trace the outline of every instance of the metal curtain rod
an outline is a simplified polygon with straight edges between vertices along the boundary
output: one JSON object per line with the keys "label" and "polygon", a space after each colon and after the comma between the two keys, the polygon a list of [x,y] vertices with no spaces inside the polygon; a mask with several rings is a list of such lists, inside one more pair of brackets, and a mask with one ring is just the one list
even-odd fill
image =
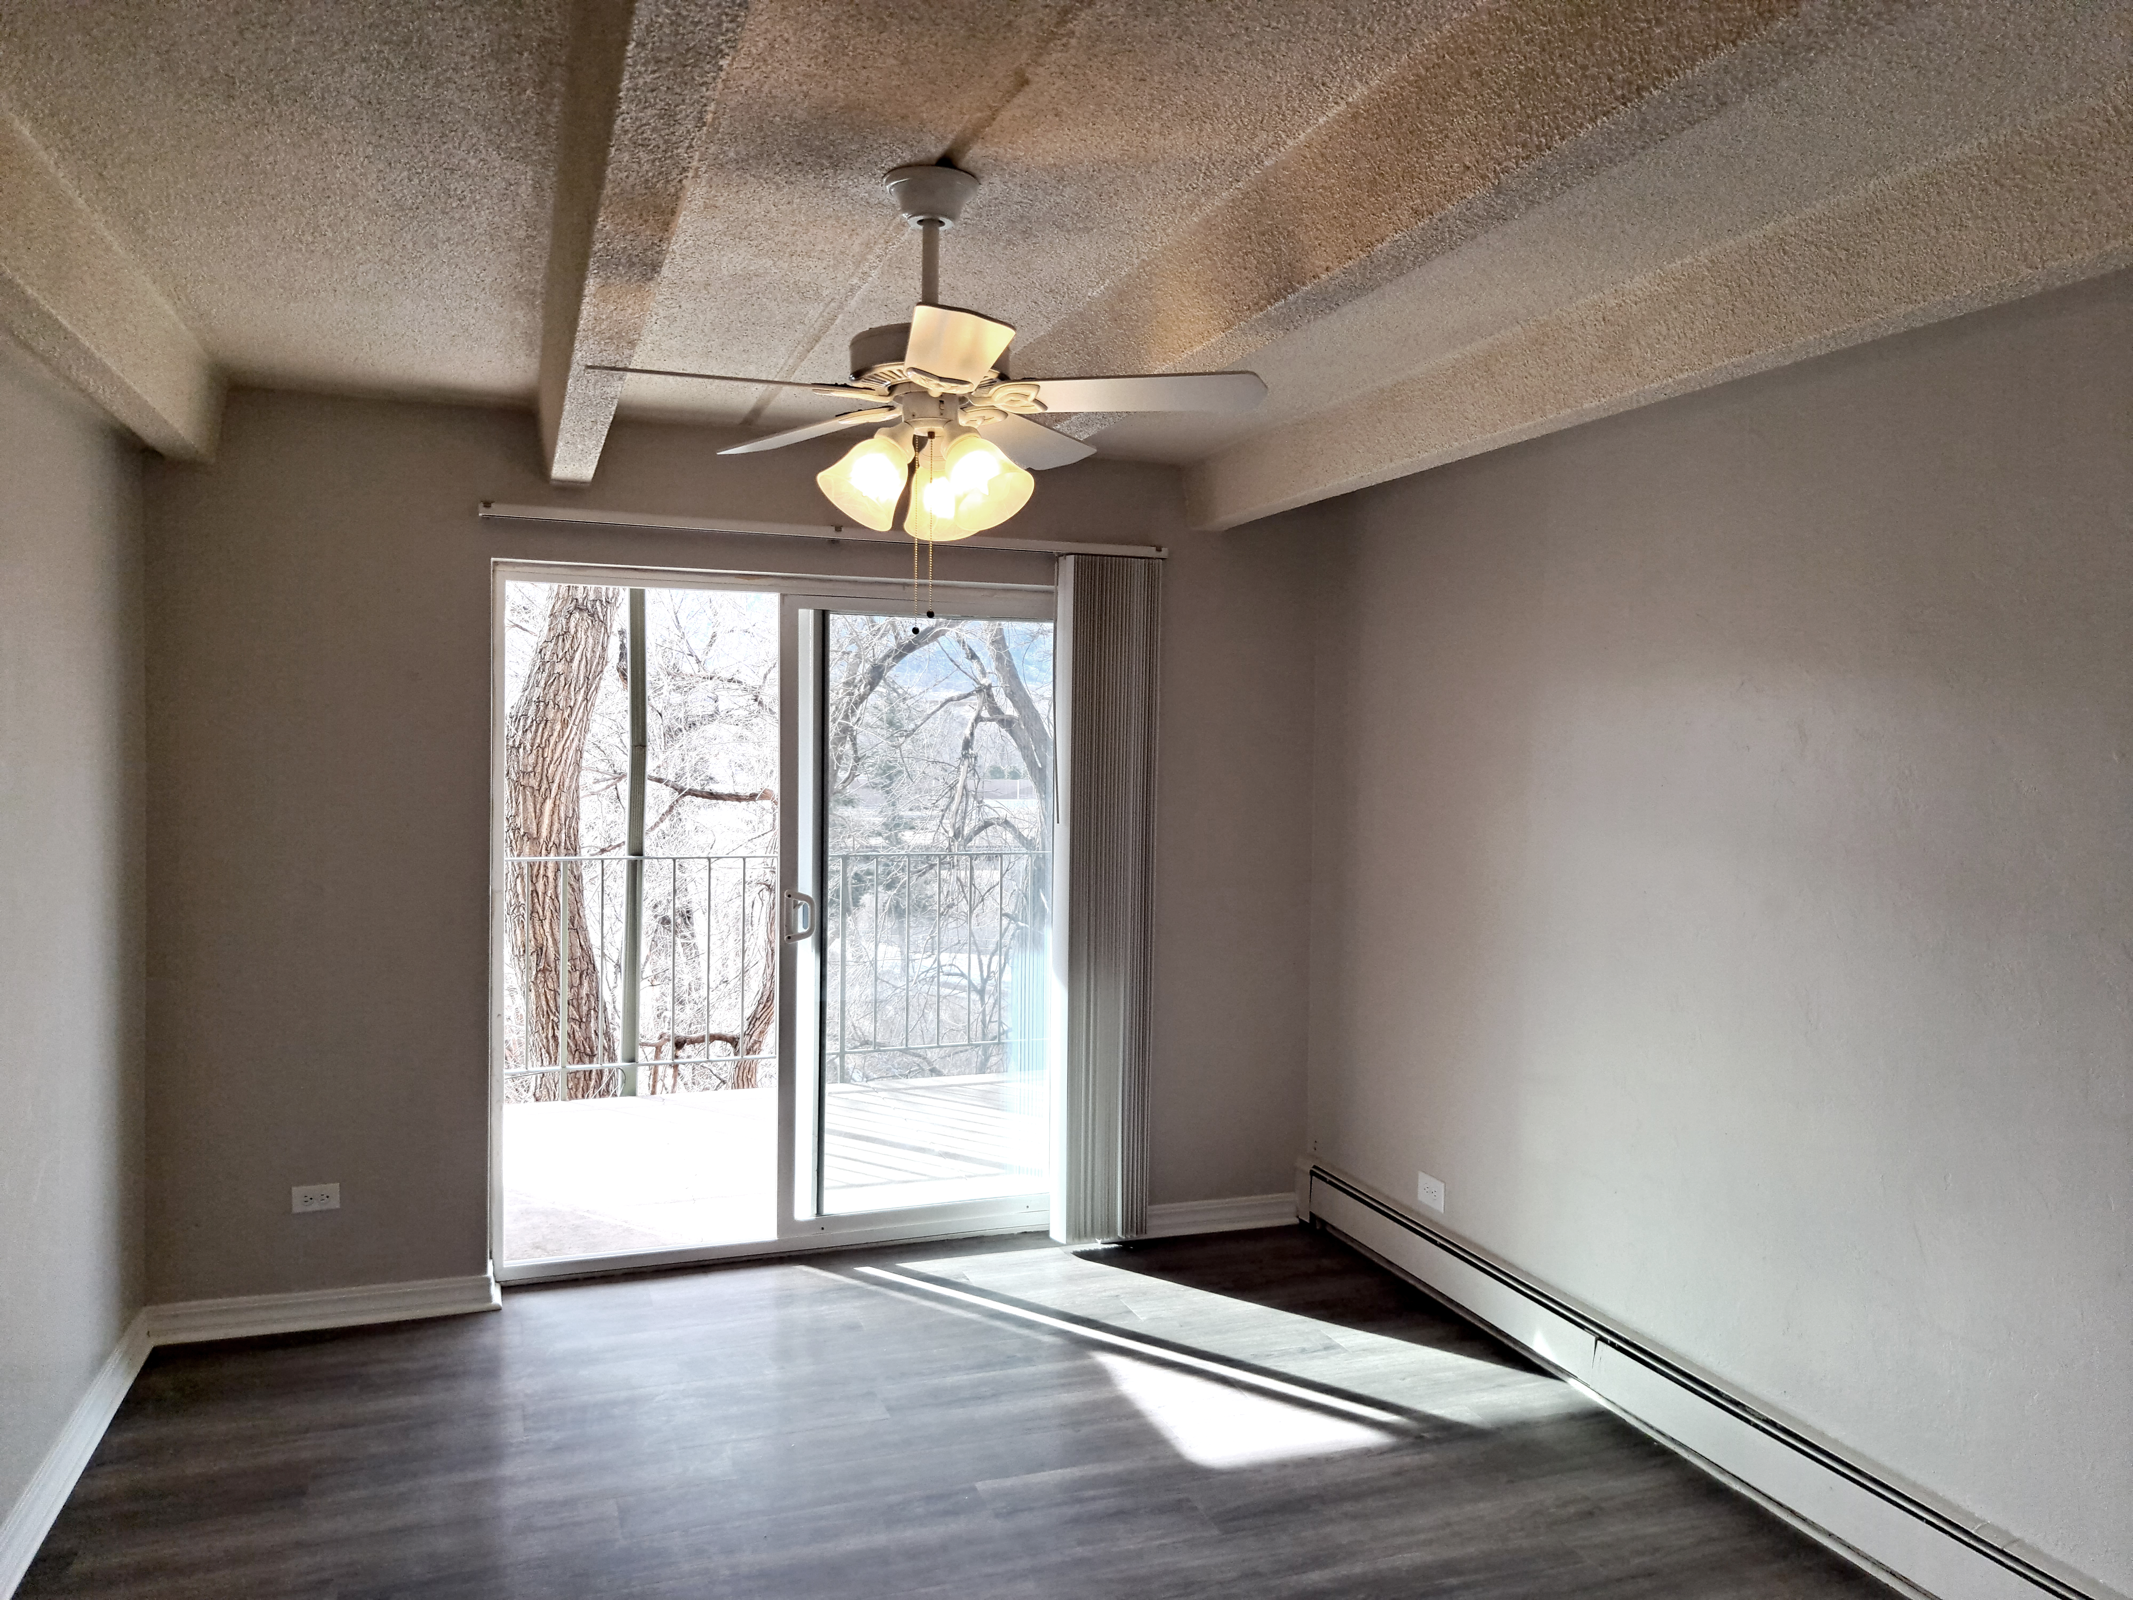
{"label": "metal curtain rod", "polygon": [[[703,518],[620,511],[498,503],[484,500],[478,504],[478,517],[486,519],[699,532],[718,532],[798,538],[904,544],[908,536],[895,532],[880,532],[852,525],[769,522],[732,518]],[[953,542],[953,548],[976,548],[1046,554],[1082,554],[1159,559],[1167,557],[1167,547],[1152,545],[1016,540],[979,535]]]}

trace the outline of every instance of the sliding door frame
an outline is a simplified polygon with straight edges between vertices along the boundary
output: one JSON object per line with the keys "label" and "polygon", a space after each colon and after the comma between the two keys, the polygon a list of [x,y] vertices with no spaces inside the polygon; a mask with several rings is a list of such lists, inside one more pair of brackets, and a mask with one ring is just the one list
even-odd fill
{"label": "sliding door frame", "polygon": [[[821,1030],[822,1026],[820,888],[826,836],[820,802],[828,610],[893,614],[910,608],[911,588],[906,581],[799,574],[496,559],[492,562],[489,897],[488,1241],[492,1275],[501,1283],[553,1280],[867,1244],[1045,1231],[1050,1197],[1043,1194],[878,1212],[823,1214],[819,1208]],[[512,1262],[503,1260],[502,1106],[506,928],[505,634],[508,583],[591,584],[624,588],[713,589],[780,596],[780,809],[776,1237],[766,1240]],[[943,583],[932,585],[933,606],[944,615],[1053,620],[1054,585]],[[793,894],[810,895],[818,908],[811,933],[794,939]],[[1055,661],[1064,663],[1071,641],[1055,628]],[[1054,707],[1055,730],[1065,725],[1062,701]],[[1070,674],[1055,667],[1062,695]],[[1064,1009],[1054,1006],[1052,1027],[1060,1027]]]}
{"label": "sliding door frame", "polygon": [[[793,1059],[805,1063],[807,1120],[795,1125],[810,1146],[796,1162],[797,1204],[793,1233],[856,1242],[860,1235],[893,1238],[976,1232],[1037,1231],[1049,1226],[1050,1179],[1024,1195],[863,1212],[827,1212],[823,1207],[822,1181],[823,945],[819,929],[805,944],[811,955],[813,1032],[798,1044]],[[875,597],[859,598],[822,586],[784,596],[787,612],[812,621],[811,660],[802,669],[808,697],[802,701],[801,723],[806,796],[818,810],[826,752],[827,614],[898,615],[909,609]],[[943,617],[1054,623],[1055,772],[1057,768],[1058,696],[1063,690],[1053,588],[935,585],[932,610]],[[816,814],[804,847],[815,873],[813,893],[816,901],[827,858],[827,817]],[[1047,1009],[1056,1030],[1064,1013],[1056,1005]],[[896,601],[909,594],[899,583]],[[782,993],[803,993],[797,983]],[[785,953],[796,954],[796,945],[787,942]]]}

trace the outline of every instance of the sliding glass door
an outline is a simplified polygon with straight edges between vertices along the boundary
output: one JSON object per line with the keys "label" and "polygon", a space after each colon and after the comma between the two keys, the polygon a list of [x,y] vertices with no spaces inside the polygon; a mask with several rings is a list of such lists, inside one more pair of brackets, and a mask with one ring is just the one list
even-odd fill
{"label": "sliding glass door", "polygon": [[1054,800],[1051,591],[937,587],[931,616],[889,602],[892,586],[855,580],[797,594],[773,578],[532,568],[499,568],[492,920],[492,1230],[499,1275],[515,1279],[636,1262],[736,1254],[782,1242],[902,1237],[975,1227],[1044,1227]]}
{"label": "sliding glass door", "polygon": [[778,597],[713,589],[515,581],[505,584],[502,611],[502,837],[497,1035],[501,1185],[498,1261],[508,1264],[775,1239],[779,689]]}
{"label": "sliding glass door", "polygon": [[821,777],[824,866],[821,896],[820,1207],[827,1214],[884,1212],[1035,1195],[1045,1189],[1046,1069],[1050,980],[1053,692],[1051,620],[995,616],[913,619],[905,612],[839,610],[826,613]]}

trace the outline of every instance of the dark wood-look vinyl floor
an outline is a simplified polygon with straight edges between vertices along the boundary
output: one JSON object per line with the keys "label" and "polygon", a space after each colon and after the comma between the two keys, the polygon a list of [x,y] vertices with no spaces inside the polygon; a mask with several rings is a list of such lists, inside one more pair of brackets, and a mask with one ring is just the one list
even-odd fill
{"label": "dark wood-look vinyl floor", "polygon": [[20,1589],[29,1597],[539,1600],[834,1597],[838,1600],[1498,1596],[1887,1596],[1888,1591],[1323,1234],[1292,1228],[1073,1253],[1030,1239],[887,1250],[510,1291],[502,1314],[159,1350],[152,1356]]}

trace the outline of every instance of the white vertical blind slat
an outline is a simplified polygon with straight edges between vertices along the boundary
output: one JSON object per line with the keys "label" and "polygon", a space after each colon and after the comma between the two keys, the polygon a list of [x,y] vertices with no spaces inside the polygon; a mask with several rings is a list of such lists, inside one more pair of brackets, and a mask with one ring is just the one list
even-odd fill
{"label": "white vertical blind slat", "polygon": [[1161,562],[1072,554],[1061,560],[1059,637],[1065,644],[1067,693],[1062,697],[1060,815],[1066,831],[1054,856],[1063,922],[1054,951],[1065,1002],[1054,1090],[1053,1234],[1063,1242],[1076,1243],[1144,1234],[1147,1202],[1147,1062],[1152,904]]}

